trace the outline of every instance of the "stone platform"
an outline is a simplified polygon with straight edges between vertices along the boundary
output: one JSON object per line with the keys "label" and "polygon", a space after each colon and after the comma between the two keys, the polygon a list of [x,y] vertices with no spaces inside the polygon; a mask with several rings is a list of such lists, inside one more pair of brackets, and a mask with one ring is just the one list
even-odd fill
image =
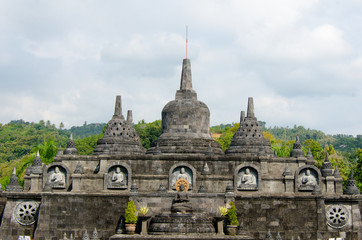
{"label": "stone platform", "polygon": [[155,236],[149,235],[140,235],[136,234],[132,235],[122,234],[117,234],[109,238],[109,240],[119,240],[140,239],[155,239],[170,240],[187,239],[208,240],[212,239],[213,240],[222,240],[226,239],[241,240],[255,240],[255,238],[249,236],[239,235],[235,236],[221,235],[212,234],[208,235],[209,234],[195,235],[171,235],[165,236],[159,235]]}

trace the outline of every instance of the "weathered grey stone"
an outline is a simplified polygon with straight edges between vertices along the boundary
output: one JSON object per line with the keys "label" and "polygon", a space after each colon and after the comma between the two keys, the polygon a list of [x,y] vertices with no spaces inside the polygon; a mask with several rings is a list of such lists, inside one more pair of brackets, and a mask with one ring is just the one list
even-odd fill
{"label": "weathered grey stone", "polygon": [[95,227],[92,233],[92,236],[89,238],[92,240],[100,240],[99,236],[98,235],[97,229]]}
{"label": "weathered grey stone", "polygon": [[74,169],[74,174],[83,174],[84,173],[84,169],[79,160],[78,163],[75,170]]}
{"label": "weathered grey stone", "polygon": [[62,156],[63,155],[63,151],[60,145],[58,148],[58,150],[56,156],[59,157],[57,156]]}
{"label": "weathered grey stone", "polygon": [[210,174],[210,170],[208,165],[209,164],[205,163],[203,169],[204,170],[200,173],[203,175],[209,175]]}
{"label": "weathered grey stone", "polygon": [[312,195],[320,195],[322,193],[320,188],[318,184],[317,184],[313,186],[315,187],[314,188],[312,192]]}
{"label": "weathered grey stone", "polygon": [[226,188],[225,192],[228,193],[234,193],[234,189],[232,183],[230,182],[228,182]]}
{"label": "weathered grey stone", "polygon": [[31,167],[31,163],[30,162],[28,166],[25,174],[28,176],[30,176],[32,171]]}
{"label": "weathered grey stone", "polygon": [[328,153],[326,153],[326,157],[324,162],[323,163],[321,168],[321,172],[323,177],[329,176],[333,176],[333,170],[332,165],[328,158]]}
{"label": "weathered grey stone", "polygon": [[115,110],[114,114],[112,118],[107,124],[106,130],[103,137],[97,141],[97,145],[94,151],[94,155],[109,154],[124,154],[128,155],[137,154],[135,155],[142,154],[146,151],[141,144],[139,137],[137,133],[134,128],[132,121],[132,112],[130,111],[128,112],[127,121],[122,114],[121,96],[116,96]]}
{"label": "weathered grey stone", "polygon": [[23,189],[19,184],[18,178],[16,174],[16,170],[15,167],[14,167],[12,175],[10,178],[9,184],[5,187],[5,191],[11,191],[16,192],[23,191]]}
{"label": "weathered grey stone", "polygon": [[207,193],[207,190],[203,183],[201,183],[199,188],[198,193]]}
{"label": "weathered grey stone", "polygon": [[287,163],[283,172],[282,176],[285,176],[283,177],[288,176],[292,176],[293,175],[288,165],[288,163]]}
{"label": "weathered grey stone", "polygon": [[306,156],[307,160],[314,161],[315,161],[315,160],[311,151],[310,148],[309,148]]}
{"label": "weathered grey stone", "polygon": [[273,240],[272,234],[271,233],[269,228],[264,239],[267,240]]}
{"label": "weathered grey stone", "polygon": [[282,238],[280,234],[280,232],[278,232],[276,237],[275,240],[282,240]]}
{"label": "weathered grey stone", "polygon": [[158,192],[162,193],[167,191],[165,185],[162,183],[161,183],[158,189]]}
{"label": "weathered grey stone", "polygon": [[75,147],[75,143],[74,142],[72,132],[68,141],[66,149],[65,149],[63,154],[66,155],[78,155],[78,151]]}
{"label": "weathered grey stone", "polygon": [[304,157],[304,152],[302,150],[301,145],[299,139],[299,135],[298,137],[297,135],[296,140],[293,145],[293,148],[290,154],[291,157]]}
{"label": "weathered grey stone", "polygon": [[196,92],[192,89],[191,66],[189,59],[184,59],[183,62],[181,78],[180,90],[177,91],[175,99],[166,104],[162,111],[162,133],[158,140],[157,140],[151,144],[151,148],[147,150],[147,154],[154,154],[157,144],[163,154],[203,154],[208,153],[209,145],[212,149],[214,154],[219,155],[223,154],[219,144],[212,139],[210,133],[210,113],[208,108],[205,103],[198,101]]}
{"label": "weathered grey stone", "polygon": [[342,176],[341,176],[339,171],[338,166],[336,166],[334,172],[333,176],[336,178],[342,178]]}
{"label": "weathered grey stone", "polygon": [[355,195],[360,194],[360,191],[357,186],[356,180],[354,178],[353,174],[353,170],[351,170],[350,176],[347,183],[346,187],[343,192],[343,194],[350,195]]}
{"label": "weathered grey stone", "polygon": [[243,116],[244,112],[242,112],[241,120],[239,129],[237,131],[234,135],[230,147],[226,151],[226,155],[240,155],[242,154],[252,156],[273,156],[273,152],[270,146],[270,141],[266,140],[263,135],[262,131],[262,127],[255,116],[254,111],[254,107],[253,98],[249,97],[248,101],[248,105],[247,116],[244,118]]}
{"label": "weathered grey stone", "polygon": [[67,235],[64,231],[63,238],[63,240],[68,240]]}
{"label": "weathered grey stone", "polygon": [[37,150],[36,156],[34,160],[33,161],[31,169],[31,173],[34,174],[42,174],[42,162],[40,158],[39,150]]}
{"label": "weathered grey stone", "polygon": [[133,180],[130,190],[131,192],[136,193],[138,192],[138,187],[135,180]]}
{"label": "weathered grey stone", "polygon": [[90,240],[89,236],[87,232],[87,230],[85,230],[82,237],[82,240]]}

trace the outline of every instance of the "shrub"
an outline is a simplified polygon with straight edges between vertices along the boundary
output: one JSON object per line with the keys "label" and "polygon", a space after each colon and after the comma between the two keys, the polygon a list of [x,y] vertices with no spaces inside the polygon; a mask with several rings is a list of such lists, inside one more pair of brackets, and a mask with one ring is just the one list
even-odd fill
{"label": "shrub", "polygon": [[230,225],[238,226],[239,224],[238,220],[237,219],[237,214],[235,204],[232,200],[230,203],[230,207],[227,214],[228,216]]}
{"label": "shrub", "polygon": [[134,224],[138,223],[137,222],[137,216],[136,214],[137,210],[134,202],[132,200],[128,202],[127,207],[125,210],[125,223]]}

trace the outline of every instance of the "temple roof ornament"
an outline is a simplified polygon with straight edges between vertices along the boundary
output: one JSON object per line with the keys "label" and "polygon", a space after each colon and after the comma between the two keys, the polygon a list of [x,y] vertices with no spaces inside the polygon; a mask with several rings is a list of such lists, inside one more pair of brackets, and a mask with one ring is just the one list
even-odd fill
{"label": "temple roof ornament", "polygon": [[39,150],[37,150],[36,156],[34,160],[33,161],[31,169],[31,173],[34,174],[42,174],[42,162],[40,158]]}
{"label": "temple roof ornament", "polygon": [[304,157],[304,152],[302,151],[301,144],[299,138],[299,136],[296,136],[296,139],[293,145],[293,148],[290,154],[291,157]]}
{"label": "temple roof ornament", "polygon": [[337,178],[342,178],[342,176],[341,176],[339,171],[338,166],[336,166],[334,172],[334,177]]}
{"label": "temple roof ornament", "polygon": [[64,155],[78,155],[78,151],[75,147],[75,143],[74,142],[72,132],[68,141],[66,149],[64,151]]}
{"label": "temple roof ornament", "polygon": [[142,154],[146,151],[141,144],[139,137],[137,133],[134,128],[133,123],[132,111],[130,109],[127,114],[127,119],[126,121],[122,113],[121,96],[116,96],[115,109],[114,114],[112,118],[107,124],[106,130],[103,137],[97,141],[97,145],[94,151],[94,155],[109,154],[123,154],[127,155],[138,154]]}
{"label": "temple roof ornament", "polygon": [[152,143],[151,144],[151,148],[147,150],[147,154],[155,154],[160,150],[162,154],[209,154],[208,149],[210,144],[214,154],[221,155],[223,154],[219,144],[211,138],[210,129],[210,113],[206,104],[197,100],[197,93],[193,90],[192,85],[191,66],[190,59],[183,59],[180,87],[180,89],[176,91],[175,99],[166,104],[162,111],[162,133],[158,140]]}
{"label": "temple roof ornament", "polygon": [[285,176],[283,177],[288,176],[292,176],[293,175],[288,165],[288,163],[287,163],[283,172],[282,176]]}
{"label": "temple roof ornament", "polygon": [[350,195],[355,195],[360,194],[360,191],[357,186],[356,180],[354,178],[353,174],[353,170],[351,170],[350,176],[347,183],[346,187],[343,192],[343,194]]}
{"label": "temple roof ornament", "polygon": [[10,178],[9,184],[5,187],[5,191],[12,191],[16,192],[23,191],[23,189],[19,184],[18,178],[16,174],[16,170],[15,167],[14,167],[12,175]]}
{"label": "temple roof ornament", "polygon": [[314,157],[310,149],[311,148],[309,148],[306,156],[307,160],[311,160],[315,161]]}
{"label": "temple roof ornament", "polygon": [[333,176],[333,170],[332,165],[328,158],[328,153],[326,153],[326,157],[323,163],[321,168],[321,172],[323,177],[329,176]]}
{"label": "temple roof ornament", "polygon": [[272,152],[270,141],[264,138],[262,127],[255,116],[254,109],[254,105],[253,98],[249,96],[248,100],[247,115],[245,118],[245,112],[241,110],[240,123],[240,127],[234,135],[230,147],[226,151],[226,155],[237,155],[244,154],[254,156],[273,156],[273,150]]}

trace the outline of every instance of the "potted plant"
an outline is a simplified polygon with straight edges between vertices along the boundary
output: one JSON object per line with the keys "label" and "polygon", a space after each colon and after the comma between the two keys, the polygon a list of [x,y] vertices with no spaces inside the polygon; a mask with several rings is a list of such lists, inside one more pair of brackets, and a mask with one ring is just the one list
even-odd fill
{"label": "potted plant", "polygon": [[228,217],[228,221],[227,230],[228,235],[236,235],[236,230],[239,224],[239,223],[237,219],[237,214],[235,204],[232,200],[230,203],[230,207],[227,214]]}
{"label": "potted plant", "polygon": [[226,218],[226,216],[228,212],[228,208],[224,206],[219,206],[219,210],[220,216],[215,217],[215,219],[217,223],[217,234],[220,235],[224,235],[224,221]]}
{"label": "potted plant", "polygon": [[125,210],[125,220],[126,232],[129,234],[134,234],[135,232],[137,220],[138,218],[136,212],[137,214],[137,210],[135,204],[133,200],[132,200],[128,202],[127,207]]}
{"label": "potted plant", "polygon": [[148,233],[148,225],[147,223],[149,218],[150,220],[150,216],[146,216],[149,210],[150,209],[146,206],[141,206],[139,210],[139,214],[142,216],[139,216],[139,220],[140,219],[142,223],[141,230],[141,235],[147,235]]}

